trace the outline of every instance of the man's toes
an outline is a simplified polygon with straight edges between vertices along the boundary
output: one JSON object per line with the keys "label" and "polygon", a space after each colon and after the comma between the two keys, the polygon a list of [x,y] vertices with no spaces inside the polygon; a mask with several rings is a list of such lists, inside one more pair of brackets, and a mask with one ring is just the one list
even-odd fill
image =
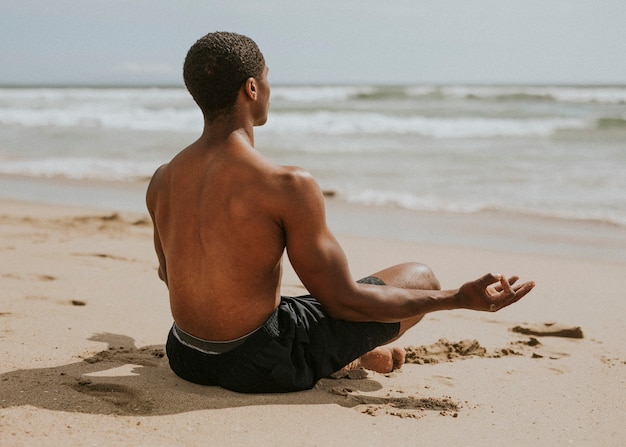
{"label": "man's toes", "polygon": [[405,362],[406,352],[404,348],[400,347],[393,347],[392,349],[391,347],[391,352],[393,363],[393,369],[400,369]]}

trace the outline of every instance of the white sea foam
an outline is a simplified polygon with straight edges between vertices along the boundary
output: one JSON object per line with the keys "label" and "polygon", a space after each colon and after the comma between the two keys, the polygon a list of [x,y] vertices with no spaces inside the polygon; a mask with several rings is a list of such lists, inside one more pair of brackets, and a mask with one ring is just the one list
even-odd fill
{"label": "white sea foam", "polygon": [[96,106],[88,104],[74,104],[63,109],[12,109],[0,108],[0,124],[7,126],[40,127],[64,127],[132,130],[188,132],[201,130],[202,126],[201,115],[195,109],[186,109],[162,108],[154,110],[144,107],[139,107],[131,105],[110,105]]}
{"label": "white sea foam", "polygon": [[498,137],[549,136],[560,130],[569,129],[583,129],[590,125],[585,120],[574,118],[508,119],[504,118],[476,117],[463,116],[451,117],[401,116],[368,112],[342,112],[321,111],[312,113],[274,113],[267,125],[267,131],[279,133],[311,133],[335,135],[364,134],[412,134],[444,139],[449,138],[475,138]]}
{"label": "white sea foam", "polygon": [[0,124],[7,126],[38,127],[65,127],[160,131],[198,131],[202,125],[202,116],[188,94],[183,89],[0,89]]}
{"label": "white sea foam", "polygon": [[427,96],[439,92],[442,97],[465,99],[477,98],[481,99],[498,100],[506,99],[511,100],[527,101],[540,99],[556,101],[566,103],[595,103],[618,104],[626,103],[626,88],[620,86],[606,87],[578,86],[505,86],[453,85],[451,86],[442,86],[438,89],[430,87],[412,88],[408,90],[409,94],[416,96]]}
{"label": "white sea foam", "polygon": [[128,181],[149,178],[162,162],[156,161],[144,161],[112,159],[67,157],[62,158],[27,159],[23,160],[3,160],[0,164],[0,173],[4,174],[21,175],[37,177],[46,177],[50,178],[59,177],[71,179],[87,179]]}
{"label": "white sea foam", "polygon": [[[559,130],[593,128],[596,120],[562,116],[481,116],[473,111],[431,115],[428,109],[380,113],[375,110],[363,110],[351,107],[298,110],[286,104],[338,103],[363,95],[369,97],[386,88],[370,86],[309,86],[295,87],[278,87],[273,90],[273,99],[278,105],[272,112],[267,127],[277,132],[346,134],[355,133],[375,134],[380,133],[416,134],[436,138],[454,138],[504,136],[548,136]],[[0,125],[30,127],[74,127],[148,131],[197,132],[202,128],[202,116],[185,89],[0,89]],[[428,96],[440,91],[444,97],[465,99],[475,97],[494,99],[525,94],[528,98],[551,98],[566,102],[618,104],[626,103],[626,88],[618,87],[591,88],[587,87],[476,86],[416,86],[405,88],[408,96]],[[600,116],[595,118],[623,119],[623,116]]]}
{"label": "white sea foam", "polygon": [[469,212],[475,212],[490,208],[489,204],[470,203],[466,201],[460,202],[445,202],[433,196],[420,196],[406,192],[386,191],[367,189],[351,193],[349,191],[342,196],[349,202],[377,206],[395,206],[402,208],[423,211]]}
{"label": "white sea foam", "polygon": [[[583,129],[591,125],[579,118],[565,118],[515,119],[460,116],[454,117],[400,116],[368,112],[319,111],[311,113],[305,112],[276,112],[271,115],[265,131],[280,133],[310,133],[336,135],[363,134],[413,134],[437,138],[549,136],[560,130]],[[186,132],[200,132],[202,127],[201,114],[195,109],[177,109],[166,107],[155,109],[129,104],[110,104],[100,105],[76,103],[61,109],[0,108],[0,124],[7,126],[35,127],[90,128],[121,130]]]}
{"label": "white sea foam", "polygon": [[626,211],[612,208],[595,209],[588,207],[563,206],[557,203],[548,208],[529,204],[524,206],[514,201],[509,202],[496,199],[490,200],[480,200],[472,199],[466,196],[445,198],[428,195],[419,195],[406,192],[365,189],[355,192],[340,192],[340,197],[349,202],[369,206],[388,206],[417,211],[460,213],[474,213],[484,211],[497,211],[547,217],[553,217],[578,220],[590,220],[626,226]]}
{"label": "white sea foam", "polygon": [[345,101],[356,96],[364,94],[370,94],[376,91],[376,88],[371,86],[279,86],[272,89],[272,96],[273,100],[278,100],[301,103],[307,103],[329,101]]}
{"label": "white sea foam", "polygon": [[298,103],[309,103],[331,101],[341,102],[359,98],[368,99],[387,96],[411,98],[423,98],[438,97],[442,99],[470,99],[522,101],[539,100],[545,100],[569,103],[595,103],[618,104],[626,103],[626,86],[553,86],[497,85],[493,86],[485,85],[416,85],[412,86],[276,86],[272,91],[273,98],[279,100]]}

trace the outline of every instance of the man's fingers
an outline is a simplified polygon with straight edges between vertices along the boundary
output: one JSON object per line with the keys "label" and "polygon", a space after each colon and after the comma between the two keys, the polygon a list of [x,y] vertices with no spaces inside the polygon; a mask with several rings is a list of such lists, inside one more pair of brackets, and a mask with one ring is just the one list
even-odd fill
{"label": "man's fingers", "polygon": [[505,276],[500,276],[500,283],[503,291],[508,294],[514,294],[513,290],[511,289],[511,285],[508,280],[503,277]]}
{"label": "man's fingers", "polygon": [[490,298],[491,303],[488,310],[492,312],[495,312],[516,302],[523,298],[529,292],[534,288],[535,284],[532,280],[520,285],[512,286],[519,280],[519,276],[512,276],[507,279],[502,275],[495,275],[488,273],[476,281],[479,285],[485,289]]}
{"label": "man's fingers", "polygon": [[[511,276],[508,280],[509,285],[511,285],[511,286],[516,283],[519,279],[519,277],[517,276]],[[495,288],[495,290],[499,292],[503,290],[502,286],[500,285],[496,285]]]}
{"label": "man's fingers", "polygon": [[521,299],[534,288],[535,284],[532,280],[517,287],[513,293],[512,297],[505,303],[503,307],[506,307],[520,300]]}
{"label": "man's fingers", "polygon": [[525,294],[529,292],[535,285],[536,284],[532,281],[515,286],[513,289],[517,295],[517,293],[523,293]]}
{"label": "man's fingers", "polygon": [[532,290],[535,286],[535,285],[534,281],[530,281],[523,284],[516,289],[515,294],[520,298],[524,296]]}
{"label": "man's fingers", "polygon": [[485,287],[485,288],[501,280],[502,276],[503,275],[494,275],[490,273],[486,274],[477,281],[481,286],[481,287]]}

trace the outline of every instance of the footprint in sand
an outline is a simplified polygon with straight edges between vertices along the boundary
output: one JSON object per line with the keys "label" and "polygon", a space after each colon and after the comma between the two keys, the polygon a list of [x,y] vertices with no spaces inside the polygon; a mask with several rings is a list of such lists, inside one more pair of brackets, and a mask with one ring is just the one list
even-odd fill
{"label": "footprint in sand", "polygon": [[141,398],[139,393],[127,386],[119,384],[107,383],[93,383],[88,379],[80,379],[72,388],[79,392],[103,402],[104,404],[112,404],[111,413],[118,414],[148,414],[152,408],[153,405],[151,401]]}
{"label": "footprint in sand", "polygon": [[154,367],[161,365],[164,360],[165,354],[163,349],[151,347],[136,348],[133,340],[128,337],[111,334],[97,334],[89,338],[93,341],[106,341],[110,344],[107,350],[99,352],[83,360],[90,364],[105,362],[116,366],[100,371],[96,371],[82,375],[75,384],[71,385],[73,389],[98,400],[110,406],[110,412],[116,414],[150,414],[154,406],[151,398],[147,397],[145,393],[122,384],[100,381],[106,378],[113,379],[139,375],[135,371],[145,366]]}
{"label": "footprint in sand", "polygon": [[370,396],[361,394],[357,391],[347,388],[332,388],[329,392],[340,396],[344,396],[346,399],[338,404],[348,407],[353,407],[363,413],[375,416],[379,414],[383,414],[405,418],[419,418],[425,416],[427,411],[435,411],[442,415],[450,415],[457,418],[461,406],[449,397],[437,398],[420,398],[413,396],[403,397],[391,395],[389,392],[386,396]]}

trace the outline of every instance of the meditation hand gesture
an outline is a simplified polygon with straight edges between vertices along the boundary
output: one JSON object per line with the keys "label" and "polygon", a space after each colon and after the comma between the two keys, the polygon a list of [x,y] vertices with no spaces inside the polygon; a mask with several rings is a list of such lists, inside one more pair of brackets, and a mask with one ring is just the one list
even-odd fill
{"label": "meditation hand gesture", "polygon": [[497,275],[487,274],[478,279],[464,284],[458,291],[457,296],[459,307],[474,310],[495,312],[516,302],[524,296],[534,288],[535,283],[531,281],[512,287],[520,279],[516,276],[509,277],[508,282],[503,275]]}

